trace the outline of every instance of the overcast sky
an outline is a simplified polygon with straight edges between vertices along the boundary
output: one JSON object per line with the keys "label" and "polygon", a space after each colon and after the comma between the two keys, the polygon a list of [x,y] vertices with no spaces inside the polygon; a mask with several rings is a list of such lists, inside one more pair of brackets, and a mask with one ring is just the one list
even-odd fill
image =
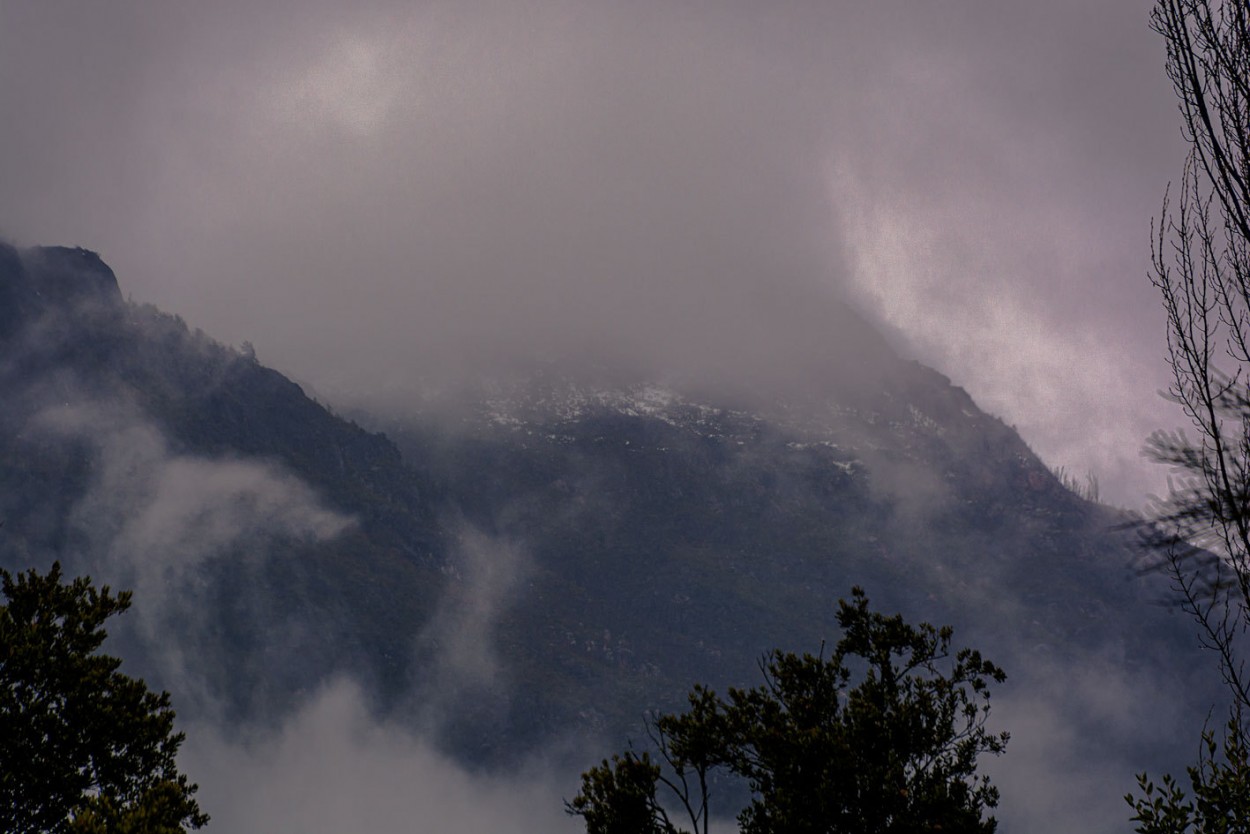
{"label": "overcast sky", "polygon": [[1155,394],[1164,383],[1162,314],[1147,280],[1149,224],[1185,153],[1146,0],[779,2],[563,2],[559,0],[167,3],[0,0],[0,234],[20,244],[78,244],[100,251],[134,300],[154,303],[229,343],[254,342],[261,359],[329,394],[369,388],[405,395],[422,379],[477,370],[507,356],[574,353],[724,373],[735,363],[788,364],[800,355],[841,354],[850,348],[824,329],[823,302],[836,291],[851,295],[910,354],[949,375],[985,408],[1014,424],[1050,464],[1099,474],[1108,498],[1134,506],[1162,480],[1138,455],[1147,433],[1179,421]]}

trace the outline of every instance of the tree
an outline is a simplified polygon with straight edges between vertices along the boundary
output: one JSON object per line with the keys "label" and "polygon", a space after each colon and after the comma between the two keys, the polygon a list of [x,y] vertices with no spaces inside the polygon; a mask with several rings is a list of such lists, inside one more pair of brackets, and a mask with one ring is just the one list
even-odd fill
{"label": "tree", "polygon": [[1223,732],[1222,744],[1217,743],[1214,733],[1209,730],[1203,732],[1199,763],[1186,769],[1194,799],[1190,800],[1178,781],[1169,774],[1163,777],[1161,786],[1157,787],[1143,774],[1139,776],[1140,797],[1128,797],[1136,812],[1133,818],[1142,834],[1179,834],[1183,832],[1217,832],[1221,834],[1246,833],[1250,813],[1250,753],[1247,749],[1240,722],[1231,719]]}
{"label": "tree", "polygon": [[951,651],[952,629],[905,623],[900,615],[886,616],[870,610],[864,591],[855,588],[850,602],[840,601],[837,617],[844,634],[829,657],[773,651],[761,661],[763,684],[750,689],[730,689],[726,700],[701,685],[691,690],[687,713],[662,715],[649,722],[657,759],[630,751],[583,773],[581,791],[567,806],[570,813],[584,817],[588,834],[631,831],[678,833],[656,793],[662,785],[694,832],[708,832],[711,773],[721,770],[745,780],[752,801],[737,817],[745,834],[853,832],[860,834],[931,831],[993,832],[997,823],[983,812],[997,805],[998,791],[975,769],[981,753],[1001,754],[1009,736],[988,732],[989,682],[1003,682],[1005,673],[974,650]]}
{"label": "tree", "polygon": [[584,817],[588,832],[595,834],[674,834],[677,830],[656,798],[657,784],[663,779],[661,766],[652,761],[648,753],[637,755],[631,751],[621,755],[614,755],[610,764],[607,760],[583,774],[582,792],[568,805],[569,812]]}
{"label": "tree", "polygon": [[154,694],[143,682],[118,672],[121,660],[97,652],[106,637],[103,622],[130,607],[130,593],[112,594],[107,586],[96,589],[86,577],[64,584],[59,563],[43,576],[33,570],[15,575],[0,569],[0,583],[6,602],[0,609],[0,830],[14,834],[29,832],[77,832],[81,834],[169,834],[203,826],[208,820],[192,796],[197,788],[176,768],[175,757],[184,735],[173,731],[174,714],[168,693]]}
{"label": "tree", "polygon": [[1150,23],[1167,44],[1167,72],[1178,99],[1184,135],[1191,146],[1175,202],[1165,195],[1162,216],[1154,229],[1152,281],[1160,292],[1168,321],[1168,354],[1173,376],[1168,394],[1182,409],[1197,436],[1160,432],[1151,437],[1148,448],[1156,459],[1174,468],[1177,474],[1169,495],[1146,522],[1148,568],[1165,572],[1196,624],[1202,645],[1213,651],[1229,695],[1229,715],[1220,744],[1208,727],[1198,764],[1187,772],[1196,802],[1189,802],[1176,780],[1167,776],[1160,791],[1142,774],[1139,797],[1129,796],[1142,832],[1245,831],[1250,824],[1244,799],[1250,792],[1245,763],[1250,687],[1245,668],[1244,641],[1250,613],[1250,366],[1250,11],[1243,0],[1157,0]]}

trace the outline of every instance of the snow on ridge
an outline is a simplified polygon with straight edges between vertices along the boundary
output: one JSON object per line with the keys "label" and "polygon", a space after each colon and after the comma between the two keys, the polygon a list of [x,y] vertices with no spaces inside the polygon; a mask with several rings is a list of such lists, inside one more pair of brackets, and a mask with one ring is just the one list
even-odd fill
{"label": "snow on ridge", "polygon": [[479,420],[499,428],[550,435],[560,423],[573,423],[597,415],[612,414],[660,421],[672,427],[706,437],[740,441],[752,440],[766,426],[793,436],[789,448],[825,447],[852,461],[857,452],[885,445],[884,433],[903,439],[902,449],[909,449],[918,438],[945,434],[944,427],[914,403],[907,402],[898,416],[863,409],[831,399],[807,404],[776,402],[758,411],[748,411],[691,399],[673,387],[655,381],[623,385],[588,385],[572,378],[550,375],[488,386],[478,410]]}
{"label": "snow on ridge", "polygon": [[488,424],[515,429],[552,422],[573,422],[599,412],[611,412],[626,416],[656,419],[674,427],[694,430],[698,427],[705,427],[721,418],[760,419],[754,415],[690,400],[673,388],[652,382],[621,387],[587,386],[568,379],[542,379],[506,385],[494,384],[487,386],[478,408],[479,417]]}

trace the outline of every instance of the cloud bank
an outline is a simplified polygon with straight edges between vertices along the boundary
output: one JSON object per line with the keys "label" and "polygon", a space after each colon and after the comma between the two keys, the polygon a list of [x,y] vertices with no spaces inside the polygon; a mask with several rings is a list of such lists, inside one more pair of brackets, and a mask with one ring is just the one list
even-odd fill
{"label": "cloud bank", "polygon": [[470,773],[403,727],[378,722],[365,707],[366,698],[352,682],[340,681],[331,683],[280,728],[245,741],[223,739],[214,726],[190,727],[178,765],[200,784],[199,803],[212,815],[211,829],[246,834],[281,831],[335,834],[358,832],[369,834],[445,834],[576,832],[581,826],[563,813],[563,797],[572,795],[578,783],[575,774],[556,776],[539,760],[506,777]]}
{"label": "cloud bank", "polygon": [[402,407],[420,385],[540,357],[632,364],[704,377],[754,380],[860,358],[828,313],[831,296],[850,291],[916,352],[1022,431],[1052,464],[1097,471],[1113,499],[1139,498],[1152,474],[1137,457],[1148,431],[1177,421],[1154,397],[1163,380],[1161,319],[1146,280],[1149,219],[1182,157],[1159,45],[1147,29],[1147,0],[1015,6],[972,0],[920,8],[900,0],[870,4],[783,2],[763,8],[741,3],[399,2],[227,2],[181,9],[142,0],[97,5],[69,1],[5,6],[0,34],[0,104],[9,126],[0,148],[0,231],[24,242],[71,242],[101,249],[133,295],[179,313],[229,342],[253,341],[266,361],[335,397],[357,394]]}

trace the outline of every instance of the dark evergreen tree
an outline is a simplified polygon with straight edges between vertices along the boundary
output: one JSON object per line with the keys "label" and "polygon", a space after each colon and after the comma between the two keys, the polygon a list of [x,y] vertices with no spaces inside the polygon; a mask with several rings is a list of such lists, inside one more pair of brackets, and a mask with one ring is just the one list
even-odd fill
{"label": "dark evergreen tree", "polygon": [[0,570],[4,604],[0,609],[0,829],[11,834],[77,832],[84,834],[171,834],[203,826],[208,820],[192,796],[197,788],[176,768],[175,757],[184,735],[173,731],[174,714],[168,693],[153,694],[143,682],[120,673],[118,659],[98,652],[105,638],[104,621],[130,607],[129,591],[113,595],[107,585],[97,590],[86,577],[64,584],[58,563],[45,575],[32,570],[16,575]]}
{"label": "dark evergreen tree", "polygon": [[753,799],[738,817],[742,831],[751,834],[954,832],[993,832],[997,823],[984,812],[996,806],[999,792],[975,770],[981,753],[1002,753],[1009,737],[986,730],[990,682],[1003,682],[1004,672],[973,650],[951,651],[951,629],[908,625],[899,615],[887,616],[869,610],[867,597],[857,587],[850,602],[841,601],[838,618],[844,633],[830,657],[774,651],[761,662],[764,684],[750,689],[730,689],[726,700],[703,686],[693,688],[687,713],[661,716],[651,723],[658,761],[630,752],[583,773],[582,790],[567,808],[585,818],[589,834],[617,831],[627,811],[653,827],[631,830],[677,832],[655,794],[663,784],[698,833],[708,831],[709,773],[719,768],[746,780]]}

